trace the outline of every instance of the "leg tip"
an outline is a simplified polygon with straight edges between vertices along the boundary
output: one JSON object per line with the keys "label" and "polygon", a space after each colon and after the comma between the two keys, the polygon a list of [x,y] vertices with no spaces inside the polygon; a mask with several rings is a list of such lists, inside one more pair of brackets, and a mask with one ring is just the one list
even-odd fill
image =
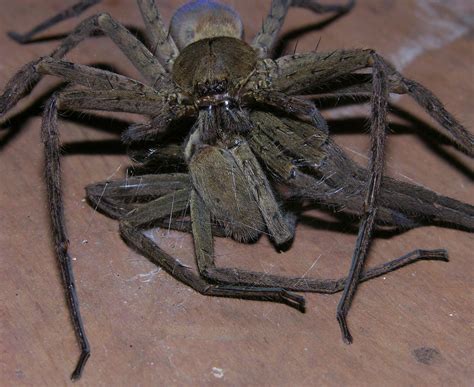
{"label": "leg tip", "polygon": [[25,44],[29,41],[28,40],[24,35],[17,33],[13,31],[10,31],[6,33],[10,38],[20,44]]}
{"label": "leg tip", "polygon": [[445,261],[445,262],[449,262],[449,256],[447,251],[443,249],[439,249],[441,250],[437,250],[438,258],[438,260]]}
{"label": "leg tip", "polygon": [[342,339],[345,344],[352,344],[353,340],[347,325],[345,313],[344,315],[343,313],[338,311],[337,316],[337,320],[339,324],[342,336]]}
{"label": "leg tip", "polygon": [[430,250],[422,251],[421,250],[420,255],[422,255],[424,259],[429,260],[436,260],[440,261],[449,262],[449,256],[447,250],[443,249],[437,249],[435,250]]}
{"label": "leg tip", "polygon": [[342,336],[343,342],[347,345],[349,345],[353,343],[353,339],[350,333],[349,332],[345,332],[349,335],[347,337],[343,332]]}
{"label": "leg tip", "polygon": [[85,365],[87,361],[90,356],[90,349],[89,351],[88,346],[87,344],[87,348],[82,351],[76,367],[71,376],[71,381],[76,381],[80,379],[82,375]]}
{"label": "leg tip", "polygon": [[282,296],[283,294],[283,298],[287,304],[293,307],[303,313],[307,312],[306,311],[306,301],[304,297],[288,291],[284,290]]}

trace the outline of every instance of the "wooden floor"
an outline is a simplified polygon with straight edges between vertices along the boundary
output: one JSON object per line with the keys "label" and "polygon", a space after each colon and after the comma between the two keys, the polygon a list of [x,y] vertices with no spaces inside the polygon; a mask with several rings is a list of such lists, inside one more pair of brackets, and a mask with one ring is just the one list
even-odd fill
{"label": "wooden floor", "polygon": [[[84,200],[84,186],[91,182],[122,177],[128,162],[117,142],[119,128],[107,119],[96,122],[61,122],[62,138],[67,145],[63,162],[67,220],[82,311],[93,352],[79,386],[233,385],[303,386],[314,385],[414,385],[471,385],[474,378],[473,263],[474,235],[456,230],[427,227],[374,241],[368,265],[384,262],[416,248],[448,248],[451,262],[422,262],[360,286],[348,319],[355,342],[350,346],[343,344],[334,314],[340,296],[307,295],[307,311],[304,315],[284,306],[267,303],[210,298],[195,293],[128,248],[118,236],[117,223],[94,211]],[[79,353],[69,318],[51,241],[42,172],[42,149],[39,137],[39,101],[57,83],[49,78],[16,108],[0,133],[0,385],[66,385]],[[474,123],[474,91],[472,18],[474,6],[471,0],[440,1],[430,0],[360,0],[351,14],[327,24],[325,18],[302,10],[292,10],[285,25],[286,52],[313,50],[320,41],[318,51],[360,47],[376,49],[407,75],[429,87],[471,131]],[[353,229],[332,226],[321,213],[310,213],[298,229],[292,249],[279,255],[265,237],[253,245],[242,245],[229,240],[217,240],[218,265],[244,267],[265,272],[335,278],[347,273],[355,238]],[[387,171],[396,178],[416,183],[463,201],[473,203],[473,163],[448,145],[440,145],[429,137],[436,125],[407,97],[393,99],[394,104],[408,115],[403,119],[397,118],[388,146]],[[0,1],[0,88],[22,64],[49,53],[59,42],[52,40],[20,47],[5,36],[7,30],[23,31],[75,1]],[[364,107],[351,105],[324,112],[339,143],[356,160],[363,163],[366,159],[368,126]],[[84,64],[112,64],[117,70],[137,77],[124,56],[104,37],[83,43],[68,58]],[[241,13],[249,40],[256,33],[269,6],[270,1],[226,1]],[[162,230],[154,234],[168,251],[188,264],[193,263],[192,242],[190,236]],[[86,14],[105,9],[127,25],[142,27],[139,12],[133,1],[107,0]],[[185,1],[156,0],[167,21],[175,8]],[[52,35],[70,31],[77,21],[65,22],[51,31]]]}

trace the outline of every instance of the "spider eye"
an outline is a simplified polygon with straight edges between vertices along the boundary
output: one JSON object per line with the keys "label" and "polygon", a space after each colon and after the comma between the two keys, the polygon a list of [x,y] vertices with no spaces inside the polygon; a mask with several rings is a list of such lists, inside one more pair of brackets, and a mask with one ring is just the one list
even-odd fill
{"label": "spider eye", "polygon": [[243,34],[243,26],[239,15],[233,9],[229,7],[210,0],[195,0],[186,4],[177,10],[172,18],[170,26],[170,34],[180,50],[191,43],[202,39],[223,36],[238,38],[242,38]]}

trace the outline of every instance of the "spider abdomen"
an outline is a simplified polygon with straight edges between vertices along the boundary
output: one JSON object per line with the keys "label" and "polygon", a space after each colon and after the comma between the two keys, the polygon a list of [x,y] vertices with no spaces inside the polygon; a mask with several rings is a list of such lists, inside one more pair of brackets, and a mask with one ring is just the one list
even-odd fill
{"label": "spider abdomen", "polygon": [[213,146],[204,146],[195,153],[189,163],[189,169],[194,187],[212,214],[213,218],[224,226],[227,234],[239,241],[248,241],[255,240],[264,231],[266,227],[257,202],[247,183],[244,175],[233,156],[229,150]]}
{"label": "spider abdomen", "polygon": [[228,36],[238,38],[243,37],[243,25],[239,15],[231,8],[225,5],[209,0],[195,0],[189,2],[177,10],[173,16],[170,26],[170,33],[177,46],[181,49],[192,43],[201,39],[219,36]]}

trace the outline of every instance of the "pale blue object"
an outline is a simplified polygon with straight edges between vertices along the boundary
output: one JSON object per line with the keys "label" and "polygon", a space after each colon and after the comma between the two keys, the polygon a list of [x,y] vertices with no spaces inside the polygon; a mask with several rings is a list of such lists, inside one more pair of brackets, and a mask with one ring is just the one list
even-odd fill
{"label": "pale blue object", "polygon": [[[205,19],[210,14],[216,14],[221,17],[215,18],[225,25],[227,20],[227,25],[232,25],[237,35],[242,35],[243,29],[242,23],[239,15],[235,10],[228,6],[211,0],[195,0],[187,3],[179,8],[175,13],[172,18],[170,26],[170,33],[173,38],[180,49],[184,48],[185,46],[194,41],[196,31],[201,20]],[[240,38],[242,36],[235,36]]]}

